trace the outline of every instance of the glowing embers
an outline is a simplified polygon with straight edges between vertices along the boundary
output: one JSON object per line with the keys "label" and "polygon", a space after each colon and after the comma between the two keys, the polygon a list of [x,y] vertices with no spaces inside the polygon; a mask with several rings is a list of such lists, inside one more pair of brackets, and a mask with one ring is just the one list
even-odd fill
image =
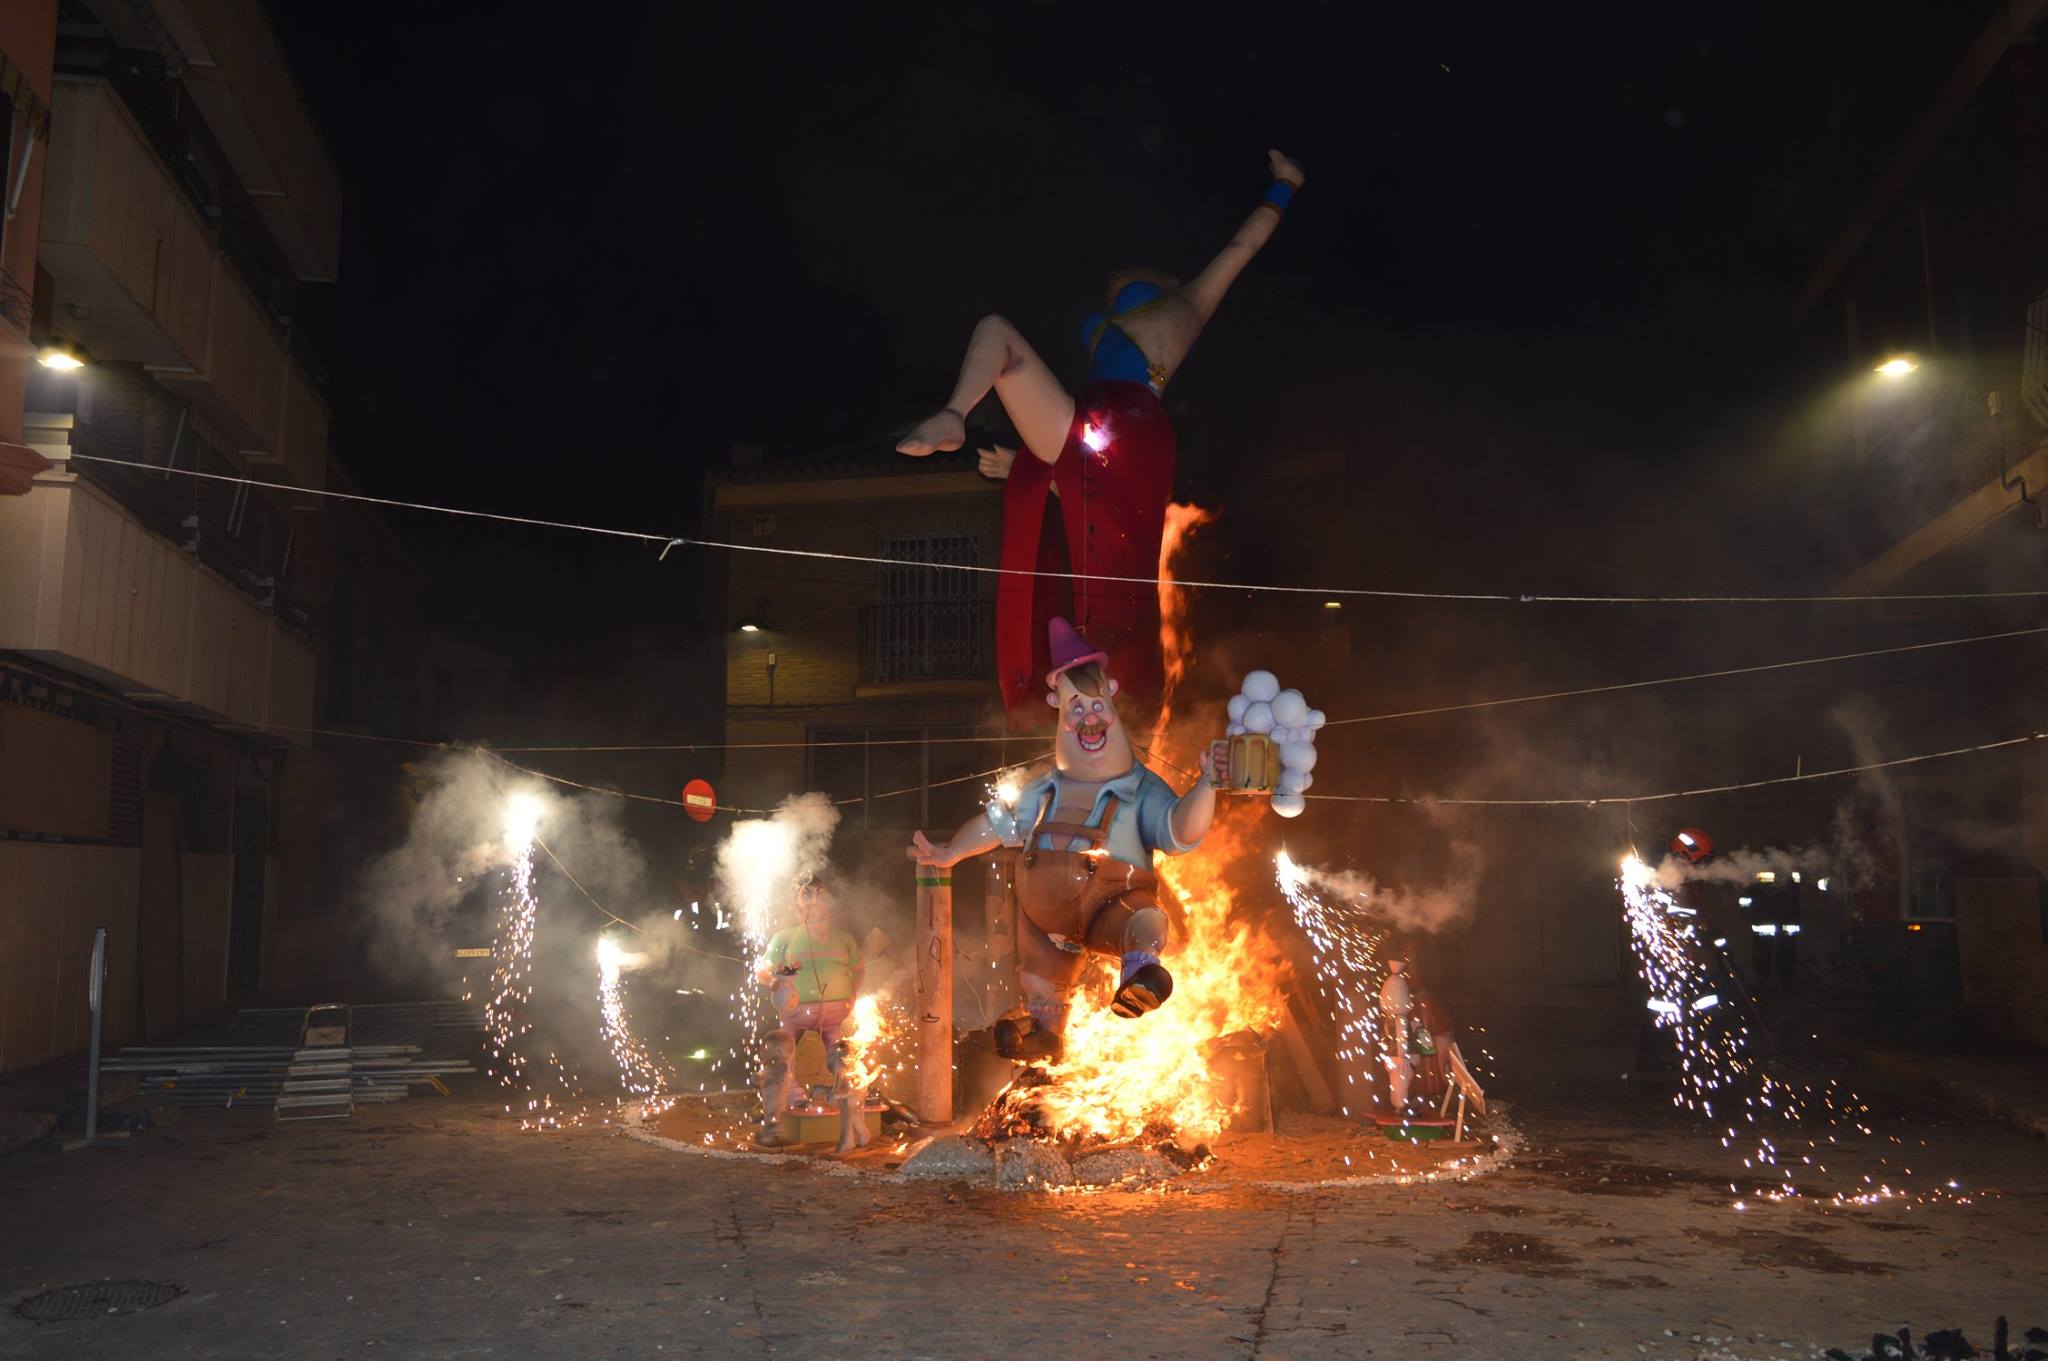
{"label": "glowing embers", "polygon": [[[1632,854],[1622,862],[1619,883],[1637,971],[1647,989],[1652,1021],[1673,1046],[1680,1078],[1672,1103],[1716,1122],[1724,1148],[1743,1144],[1745,1170],[1774,1180],[1752,1192],[1768,1200],[1801,1196],[1795,1175],[1829,1172],[1824,1158],[1842,1150],[1840,1140],[1849,1133],[1873,1138],[1868,1105],[1833,1080],[1796,1088],[1767,1074],[1754,1052],[1746,1008],[1732,1003],[1740,1000],[1717,946],[1703,943],[1692,917],[1660,883],[1657,871]],[[1882,1177],[1911,1178],[1912,1171],[1879,1154],[1880,1173],[1861,1175],[1861,1189],[1828,1194],[1828,1203],[1866,1205],[1899,1199],[1912,1203],[1969,1202],[1953,1180],[1917,1194]],[[1782,1150],[1773,1134],[1783,1126],[1813,1131],[1802,1152]]]}

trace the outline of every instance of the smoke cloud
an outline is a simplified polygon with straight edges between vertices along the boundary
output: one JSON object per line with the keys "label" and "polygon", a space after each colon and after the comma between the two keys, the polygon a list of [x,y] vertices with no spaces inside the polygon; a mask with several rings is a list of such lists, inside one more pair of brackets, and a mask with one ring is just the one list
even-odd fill
{"label": "smoke cloud", "polygon": [[1469,921],[1475,913],[1484,857],[1477,841],[1454,836],[1449,844],[1447,877],[1434,885],[1386,888],[1369,874],[1353,871],[1330,871],[1312,866],[1296,865],[1299,876],[1315,889],[1354,903],[1395,931],[1411,934],[1436,934]]}
{"label": "smoke cloud", "polygon": [[840,819],[839,810],[821,793],[807,793],[786,798],[770,818],[738,821],[717,850],[717,879],[729,903],[737,912],[742,929],[752,940],[763,941],[789,913],[796,883],[803,876],[821,873],[827,868],[832,838]]}

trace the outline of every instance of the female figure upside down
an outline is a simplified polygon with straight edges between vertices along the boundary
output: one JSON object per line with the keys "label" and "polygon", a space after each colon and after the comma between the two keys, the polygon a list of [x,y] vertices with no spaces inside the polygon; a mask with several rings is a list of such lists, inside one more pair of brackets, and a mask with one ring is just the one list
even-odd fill
{"label": "female figure upside down", "polygon": [[[1221,252],[1189,284],[1150,269],[1126,269],[1110,278],[1107,309],[1088,318],[1082,334],[1090,355],[1088,383],[1072,396],[1009,321],[991,314],[977,323],[947,407],[918,425],[895,447],[913,457],[963,447],[966,415],[994,388],[1031,458],[1001,447],[979,451],[983,474],[1008,479],[997,611],[998,676],[1015,727],[1042,723],[1038,684],[1051,665],[1043,644],[1051,618],[1069,617],[1092,645],[1103,650],[1139,704],[1156,704],[1161,680],[1156,574],[1176,460],[1176,440],[1159,398],[1241,270],[1265,244],[1304,177],[1299,166],[1275,149],[1268,153],[1273,182],[1266,195]],[[1041,532],[1049,492],[1059,495],[1066,544],[1045,541]]]}

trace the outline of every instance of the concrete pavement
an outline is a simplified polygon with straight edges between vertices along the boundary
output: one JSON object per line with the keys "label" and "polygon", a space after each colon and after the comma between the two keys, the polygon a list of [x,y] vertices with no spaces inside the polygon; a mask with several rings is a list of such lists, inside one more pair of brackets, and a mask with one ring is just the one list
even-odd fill
{"label": "concrete pavement", "polygon": [[[1052,1196],[890,1181],[678,1154],[595,1129],[547,1137],[520,1133],[482,1101],[418,1099],[330,1124],[273,1125],[265,1112],[198,1113],[123,1150],[64,1155],[31,1148],[0,1160],[0,1300],[10,1305],[47,1288],[108,1278],[176,1282],[185,1294],[148,1311],[43,1326],[0,1314],[0,1357],[1030,1357],[1295,1358],[1324,1357],[1807,1357],[1825,1345],[1866,1346],[1875,1329],[1963,1327],[1975,1338],[2006,1312],[2017,1335],[2048,1295],[2048,1178],[2035,1141],[2000,1127],[1892,1119],[1878,1134],[1931,1142],[1924,1165],[2004,1194],[1969,1206],[1835,1210],[1799,1203],[1730,1208],[1731,1155],[1648,1093],[1613,1082],[1570,1107],[1538,1095],[1516,1105],[1529,1145],[1514,1166],[1467,1185],[1304,1192],[1241,1189]],[[1849,1181],[1892,1145],[1884,1137],[1832,1166]]]}

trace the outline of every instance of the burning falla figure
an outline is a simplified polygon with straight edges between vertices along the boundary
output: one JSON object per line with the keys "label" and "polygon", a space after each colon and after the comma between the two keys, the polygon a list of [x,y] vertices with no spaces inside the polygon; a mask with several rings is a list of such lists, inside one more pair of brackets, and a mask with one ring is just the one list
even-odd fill
{"label": "burning falla figure", "polygon": [[946,866],[1002,846],[1021,849],[1017,873],[1019,971],[1029,1017],[1000,1022],[996,1037],[1004,1055],[1015,1058],[1058,1057],[1074,990],[1090,952],[1120,958],[1119,983],[1110,1006],[1120,1017],[1137,1018],[1168,1000],[1173,980],[1161,961],[1170,930],[1152,867],[1153,853],[1182,854],[1195,849],[1212,824],[1216,797],[1205,770],[1187,794],[1177,795],[1163,779],[1138,763],[1115,705],[1118,683],[1106,674],[1107,654],[1090,648],[1066,620],[1055,618],[1049,627],[1053,668],[1046,677],[1047,701],[1059,714],[1053,769],[1023,789],[1012,807],[996,801],[936,847],[918,832],[907,854],[921,863]]}

